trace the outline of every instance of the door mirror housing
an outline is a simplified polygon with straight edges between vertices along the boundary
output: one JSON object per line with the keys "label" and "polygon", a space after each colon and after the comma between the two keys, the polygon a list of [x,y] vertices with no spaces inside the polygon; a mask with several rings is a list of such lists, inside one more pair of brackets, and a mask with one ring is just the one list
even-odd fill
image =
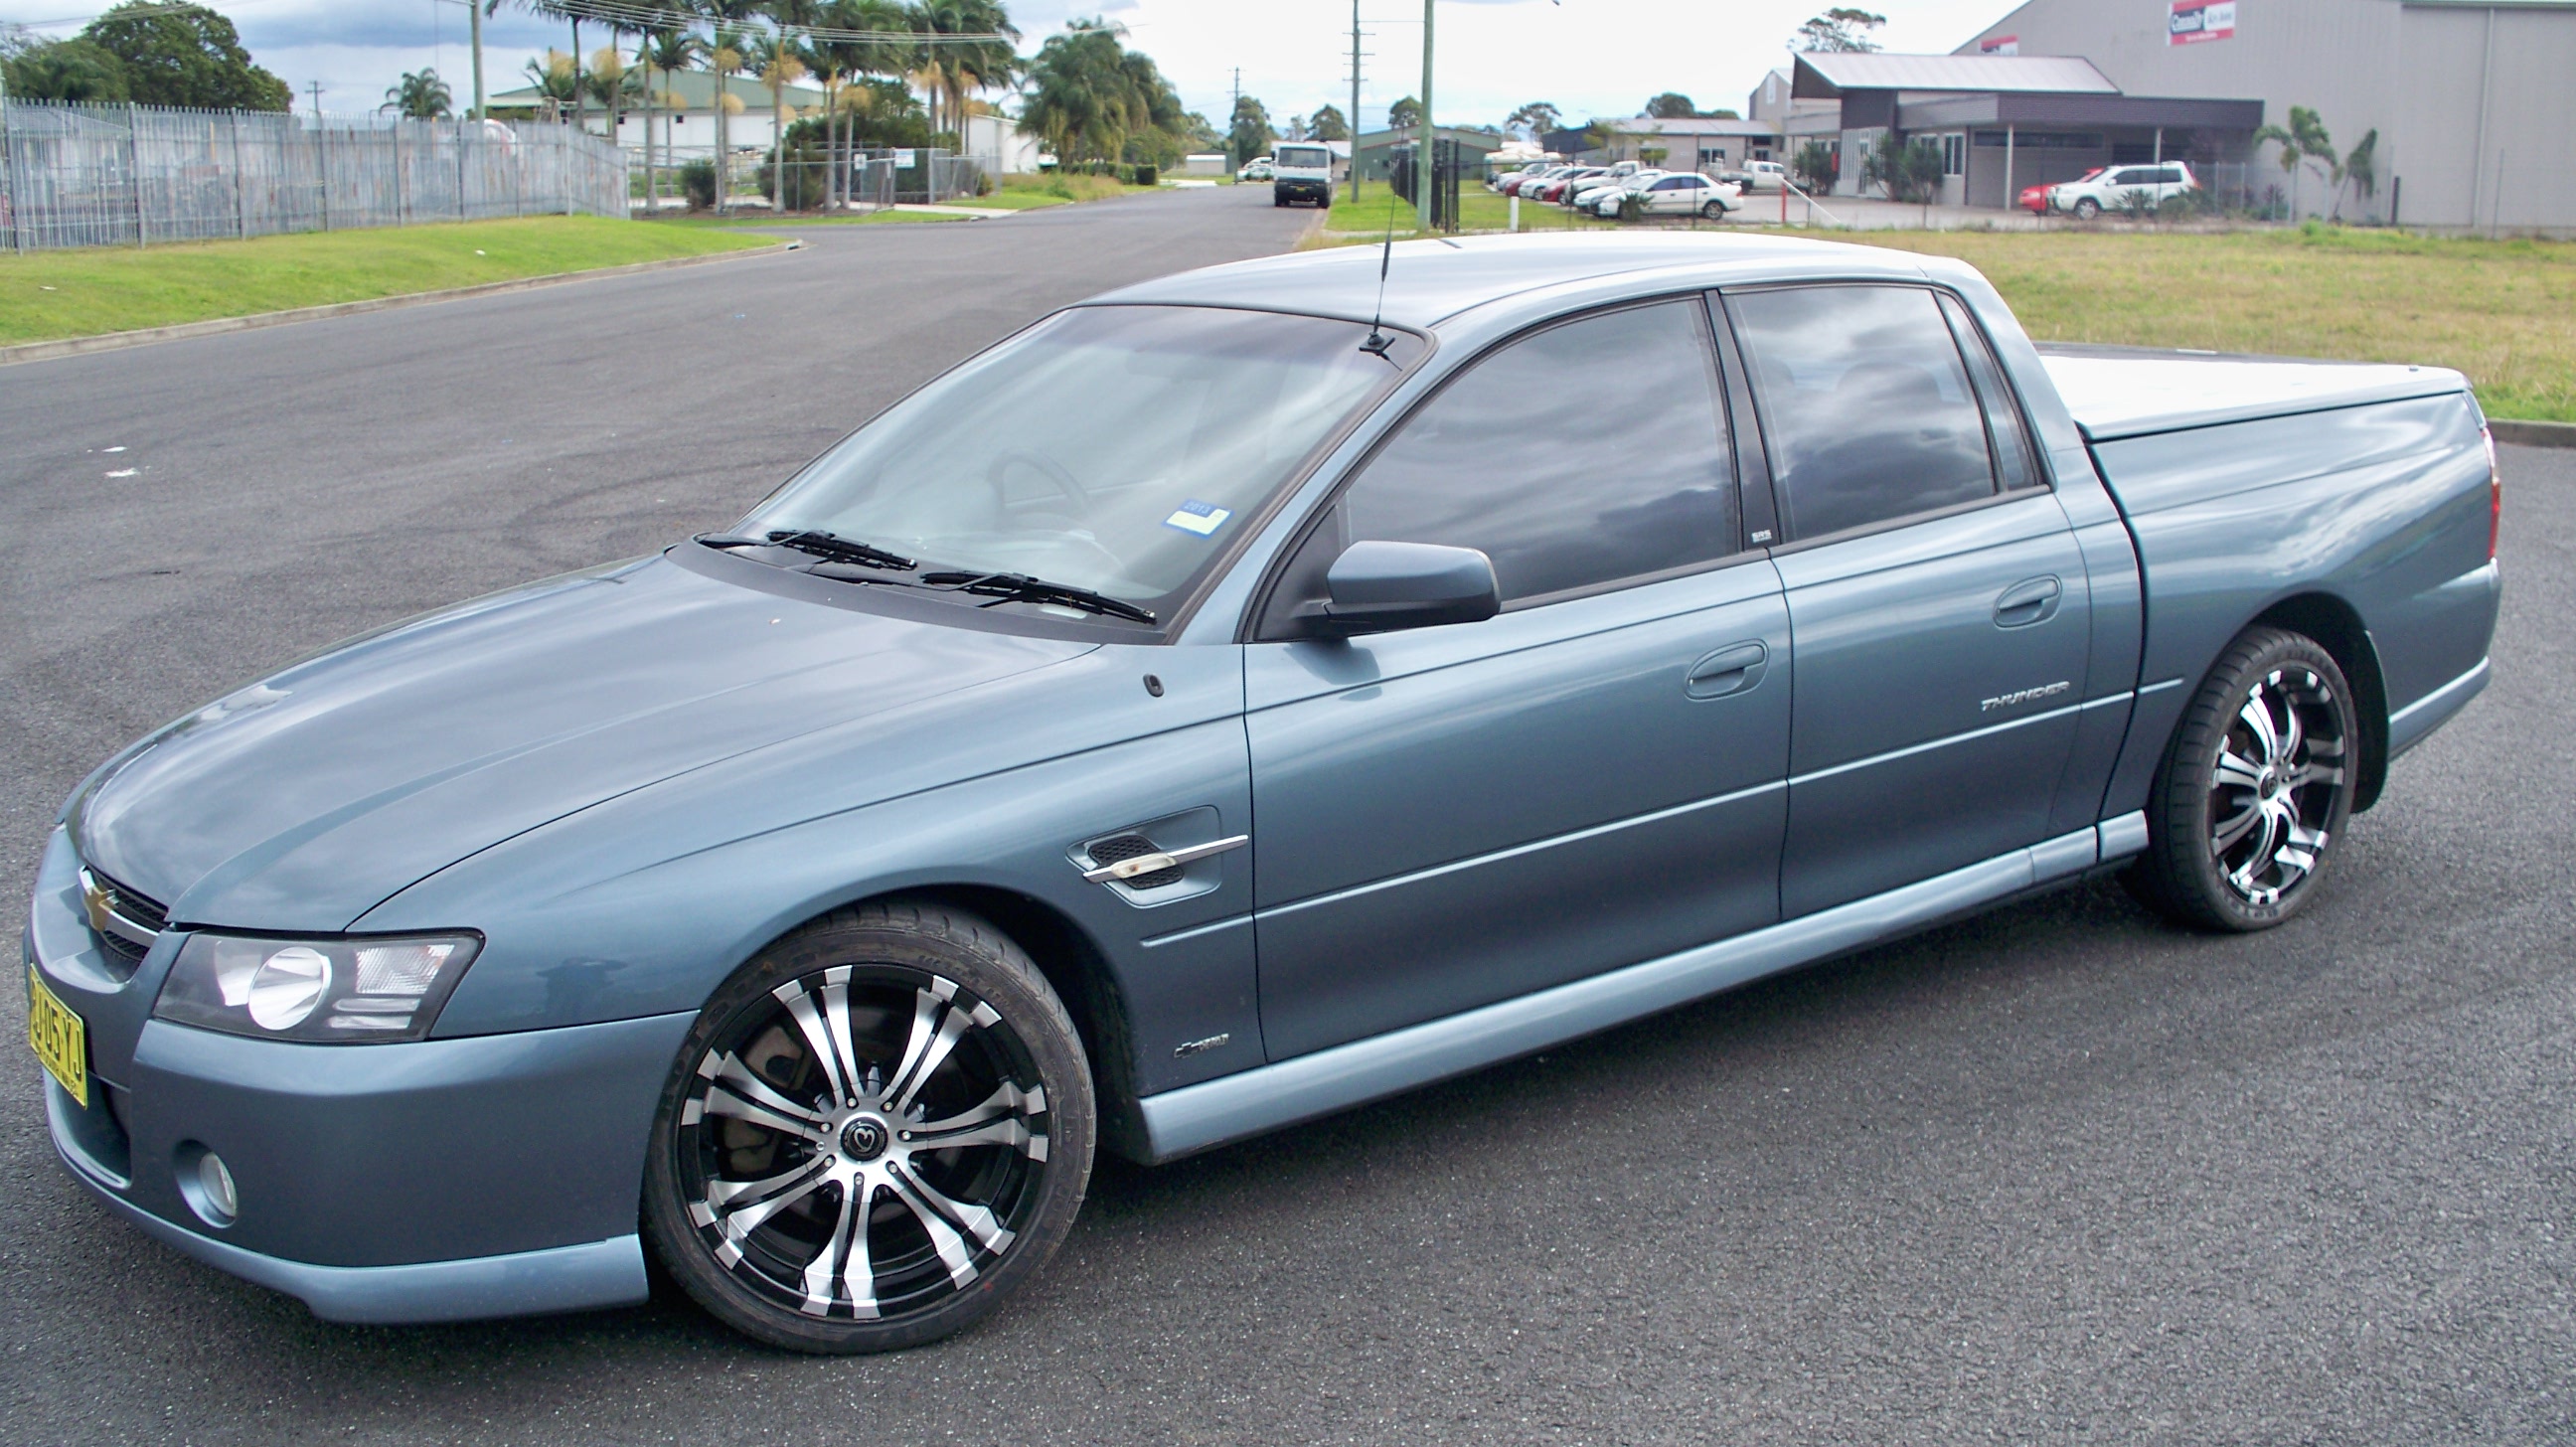
{"label": "door mirror housing", "polygon": [[1441,545],[1371,540],[1353,543],[1335,559],[1326,573],[1327,600],[1309,606],[1306,619],[1313,631],[1333,637],[1485,620],[1500,613],[1499,589],[1489,557],[1479,550]]}

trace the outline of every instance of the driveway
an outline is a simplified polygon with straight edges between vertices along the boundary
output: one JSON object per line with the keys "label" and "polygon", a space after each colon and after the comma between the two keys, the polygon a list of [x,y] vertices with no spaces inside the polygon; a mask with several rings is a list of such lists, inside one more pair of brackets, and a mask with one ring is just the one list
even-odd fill
{"label": "driveway", "polygon": [[[2077,889],[1759,986],[1540,1057],[1154,1172],[1106,1164],[1069,1246],[1029,1294],[967,1337],[892,1358],[812,1361],[753,1349],[676,1300],[582,1317],[410,1330],[327,1327],[292,1302],[188,1263],[107,1217],[51,1159],[31,1059],[14,1043],[0,1106],[0,1440],[55,1443],[1456,1442],[2547,1442],[2576,1429],[2576,599],[2576,453],[2505,449],[2505,614],[2491,692],[2397,768],[2305,918],[2254,939],[2195,938],[2158,926],[2111,885]],[[139,732],[337,637],[484,590],[649,549],[729,520],[814,451],[916,382],[1052,305],[1134,277],[1287,247],[1306,220],[1254,189],[1218,188],[970,223],[811,229],[804,252],[0,370],[0,919],[17,920],[51,811],[87,768]],[[24,1033],[14,989],[0,1029]]]}

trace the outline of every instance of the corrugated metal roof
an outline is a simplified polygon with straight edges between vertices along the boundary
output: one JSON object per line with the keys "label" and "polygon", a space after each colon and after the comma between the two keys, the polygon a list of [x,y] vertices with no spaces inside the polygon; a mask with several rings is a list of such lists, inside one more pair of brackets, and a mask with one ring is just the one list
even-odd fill
{"label": "corrugated metal roof", "polygon": [[1817,52],[1797,55],[1792,94],[1800,98],[1828,98],[1850,90],[1989,92],[2040,92],[2118,94],[2119,89],[2087,60],[2077,57],[1898,54]]}

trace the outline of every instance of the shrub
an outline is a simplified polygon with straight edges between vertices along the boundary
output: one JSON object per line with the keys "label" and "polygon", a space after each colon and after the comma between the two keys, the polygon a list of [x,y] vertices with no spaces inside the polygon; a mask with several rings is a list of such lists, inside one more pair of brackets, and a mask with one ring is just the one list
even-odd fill
{"label": "shrub", "polygon": [[1149,163],[1140,163],[1133,168],[1132,184],[1139,186],[1154,186],[1158,184],[1158,167]]}
{"label": "shrub", "polygon": [[780,212],[820,210],[827,202],[827,170],[823,153],[819,150],[790,145],[785,151],[783,167],[777,163],[777,151],[760,165],[761,193],[770,199]]}
{"label": "shrub", "polygon": [[681,184],[690,210],[710,210],[716,203],[716,169],[712,159],[700,158],[687,161],[680,169]]}

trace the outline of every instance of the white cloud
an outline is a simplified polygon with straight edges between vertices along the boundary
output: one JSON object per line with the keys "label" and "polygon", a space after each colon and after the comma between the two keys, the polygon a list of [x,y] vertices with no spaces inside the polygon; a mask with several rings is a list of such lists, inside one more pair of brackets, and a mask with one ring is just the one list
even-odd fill
{"label": "white cloud", "polygon": [[[1801,21],[1825,7],[1819,0],[1438,0],[1435,102],[1443,122],[1494,123],[1522,102],[1548,99],[1570,118],[1634,115],[1650,94],[1677,89],[1705,108],[1738,107],[1768,70],[1785,62],[1787,41]],[[1328,101],[1347,109],[1351,0],[1031,0],[1011,6],[1029,51],[1069,19],[1100,14],[1129,28],[1129,44],[1152,55],[1190,107],[1223,124],[1239,66],[1242,90],[1260,98],[1280,122]],[[463,101],[471,89],[466,10],[458,0],[210,0],[235,21],[254,57],[304,95],[319,80],[326,111],[372,110],[401,73],[434,64]],[[1389,102],[1421,87],[1420,0],[1359,0],[1364,40],[1362,119],[1375,125]],[[1882,41],[1889,50],[1944,52],[2010,9],[2011,0],[1890,0]],[[525,61],[570,43],[570,27],[504,6],[486,25],[486,85],[495,92],[520,85]],[[0,23],[59,19],[85,8],[74,0],[0,0]],[[595,48],[606,35],[584,26],[583,47]]]}

